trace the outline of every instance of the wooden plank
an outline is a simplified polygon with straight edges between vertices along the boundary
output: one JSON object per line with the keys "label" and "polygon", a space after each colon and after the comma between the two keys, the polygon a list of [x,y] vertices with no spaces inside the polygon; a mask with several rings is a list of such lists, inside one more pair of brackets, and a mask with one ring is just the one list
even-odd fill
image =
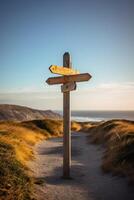
{"label": "wooden plank", "polygon": [[68,76],[64,76],[65,81],[68,82],[72,81],[77,82],[79,82],[88,81],[91,77],[92,76],[88,73],[82,73],[84,74],[72,75]]}
{"label": "wooden plank", "polygon": [[64,75],[68,75],[79,74],[79,71],[75,70],[70,68],[57,66],[55,65],[51,65],[49,68],[50,71],[55,74]]}
{"label": "wooden plank", "polygon": [[68,82],[78,82],[89,81],[87,80],[91,79],[91,75],[87,73],[82,73],[84,74],[70,75],[66,76],[52,77],[48,78],[46,82],[48,82],[46,83],[50,85],[57,84],[64,84]]}
{"label": "wooden plank", "polygon": [[60,77],[51,77],[46,80],[46,83],[50,85],[58,84],[62,84],[66,82],[65,81],[63,76],[58,76]]}
{"label": "wooden plank", "polygon": [[70,83],[63,84],[61,87],[61,91],[64,92],[72,91],[76,90],[76,83],[74,82],[68,82]]}
{"label": "wooden plank", "polygon": [[[68,91],[63,93],[63,134],[64,132],[63,137],[63,178],[67,179],[70,178],[70,173],[71,157],[71,130],[70,113],[70,92]],[[69,68],[71,68],[71,60],[70,55],[69,53],[65,53],[63,56],[63,66]]]}

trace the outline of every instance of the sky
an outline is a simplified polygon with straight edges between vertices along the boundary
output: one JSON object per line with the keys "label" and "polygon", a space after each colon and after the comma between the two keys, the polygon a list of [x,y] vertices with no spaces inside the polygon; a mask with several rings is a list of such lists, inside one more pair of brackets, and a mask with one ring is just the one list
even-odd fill
{"label": "sky", "polygon": [[54,86],[50,86],[45,83],[46,79],[52,76],[59,76],[52,74],[49,70],[49,66],[53,64],[63,66],[63,53],[70,52],[72,59],[72,67],[78,70],[82,73],[89,73],[93,76],[90,81],[77,84],[77,90],[71,92],[71,110],[134,110],[134,0],[72,0],[58,0],[54,1],[50,0],[0,0],[0,103],[17,104],[27,106],[34,108],[43,109],[62,110],[63,98],[61,91],[60,85]]}

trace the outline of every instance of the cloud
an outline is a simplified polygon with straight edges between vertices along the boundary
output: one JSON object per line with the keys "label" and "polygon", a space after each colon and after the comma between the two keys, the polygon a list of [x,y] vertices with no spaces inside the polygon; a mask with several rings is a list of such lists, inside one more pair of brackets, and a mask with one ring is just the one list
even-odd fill
{"label": "cloud", "polygon": [[123,82],[121,83],[102,83],[95,86],[90,87],[86,88],[79,89],[79,92],[84,92],[82,93],[91,92],[118,92],[116,91],[121,92],[127,92],[129,91],[134,92],[134,82]]}
{"label": "cloud", "polygon": [[46,90],[42,92],[32,92],[24,91],[26,92],[8,93],[0,93],[0,104],[11,104],[22,105],[31,107],[41,109],[56,109],[60,108],[60,103],[62,106],[61,100],[62,102],[62,94],[57,91],[49,90],[51,91]]}
{"label": "cloud", "polygon": [[124,82],[122,83],[103,83],[98,85],[94,87],[93,86],[88,88],[79,89],[79,92],[76,93],[76,95],[73,95],[73,103],[72,107],[76,107],[74,108],[77,109],[81,107],[81,103],[82,105],[82,109],[100,110],[134,110],[134,82]]}
{"label": "cloud", "polygon": [[125,82],[121,83],[106,83],[100,84],[98,88],[103,89],[107,89],[110,90],[108,89],[117,90],[130,90],[134,89],[134,82]]}
{"label": "cloud", "polygon": [[[129,110],[134,110],[134,82],[123,82],[121,83],[102,83],[96,86],[94,86],[86,88],[79,88],[75,91],[71,93],[71,108],[74,110]],[[2,103],[15,104],[28,106],[41,109],[47,109],[62,110],[63,104],[63,94],[62,94],[59,86],[57,87],[44,87],[43,90],[33,88],[32,90],[29,86],[29,88],[14,92],[6,93],[0,93],[0,103]]]}

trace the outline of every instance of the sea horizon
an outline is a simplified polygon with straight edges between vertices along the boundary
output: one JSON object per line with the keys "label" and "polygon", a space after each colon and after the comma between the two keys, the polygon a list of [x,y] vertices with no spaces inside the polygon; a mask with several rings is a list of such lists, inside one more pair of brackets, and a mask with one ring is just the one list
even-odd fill
{"label": "sea horizon", "polygon": [[[80,122],[91,121],[103,121],[115,119],[121,119],[130,120],[134,121],[134,111],[132,110],[133,111],[127,110],[129,111],[125,110],[119,110],[121,111],[113,110],[86,110],[88,111],[82,110],[72,110],[71,113],[71,120],[80,121]],[[57,112],[62,115],[63,115],[63,112],[61,111],[55,111]]]}

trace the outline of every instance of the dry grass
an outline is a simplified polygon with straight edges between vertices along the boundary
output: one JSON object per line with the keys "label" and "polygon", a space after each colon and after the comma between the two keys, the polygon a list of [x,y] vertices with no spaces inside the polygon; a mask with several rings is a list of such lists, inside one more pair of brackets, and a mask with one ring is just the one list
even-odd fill
{"label": "dry grass", "polygon": [[31,187],[32,183],[25,171],[26,171],[26,169],[24,165],[16,159],[15,151],[12,145],[10,145],[2,141],[0,141],[0,199],[3,200],[25,200],[23,199],[31,200],[31,195],[30,197],[31,191]]}
{"label": "dry grass", "polygon": [[114,175],[115,174],[122,175],[128,177],[130,181],[134,182],[134,122],[126,120],[109,120],[111,121],[104,122],[89,129],[90,134],[91,138],[91,141],[97,144],[104,144],[106,148],[104,155],[102,167],[105,172],[107,172],[112,171]]}
{"label": "dry grass", "polygon": [[53,136],[60,136],[62,133],[62,121],[46,120],[35,120],[33,121],[25,122],[21,123],[9,122],[0,122],[0,181],[0,200],[28,200],[33,199],[31,196],[32,185],[32,181],[29,177],[29,173],[26,165],[27,161],[33,158],[33,146],[40,140],[46,139]]}
{"label": "dry grass", "polygon": [[90,128],[97,125],[99,123],[97,122],[80,122],[72,121],[71,124],[71,130],[74,131],[79,132],[77,131],[84,132],[88,132]]}
{"label": "dry grass", "polygon": [[[27,161],[34,157],[33,152],[33,146],[40,140],[46,139],[52,137],[61,137],[63,133],[63,122],[60,120],[53,120],[47,119],[45,120],[36,120],[23,122],[19,123],[11,122],[0,122],[0,187],[0,199],[3,200],[28,200],[32,199],[31,195],[32,187],[32,181],[28,174],[28,170],[26,166]],[[87,122],[83,123],[80,123],[73,121],[71,125],[72,131],[82,131],[89,132],[92,142],[99,144],[103,144],[107,147],[104,155],[102,167],[104,171],[112,171],[113,173],[122,174],[128,177],[131,177],[131,180],[134,180],[134,128],[134,123],[126,120],[110,120],[112,121],[97,123],[91,123]]]}
{"label": "dry grass", "polygon": [[[43,139],[43,135],[39,132],[35,132],[35,131],[29,129],[22,126],[18,123],[15,123],[9,122],[7,123],[0,123],[0,129],[1,133],[0,136],[0,140],[7,144],[8,144],[14,147],[15,152],[17,160],[18,160],[22,163],[25,164],[25,160],[26,162],[32,155],[32,146],[38,141],[42,139]],[[5,133],[7,134],[2,134]]]}
{"label": "dry grass", "polygon": [[60,136],[61,136],[63,132],[63,122],[61,120],[57,120],[48,119],[44,120],[35,120],[23,122],[20,124],[27,128],[30,128],[30,130],[34,130],[35,132],[39,132],[47,138],[57,136],[55,137]]}

